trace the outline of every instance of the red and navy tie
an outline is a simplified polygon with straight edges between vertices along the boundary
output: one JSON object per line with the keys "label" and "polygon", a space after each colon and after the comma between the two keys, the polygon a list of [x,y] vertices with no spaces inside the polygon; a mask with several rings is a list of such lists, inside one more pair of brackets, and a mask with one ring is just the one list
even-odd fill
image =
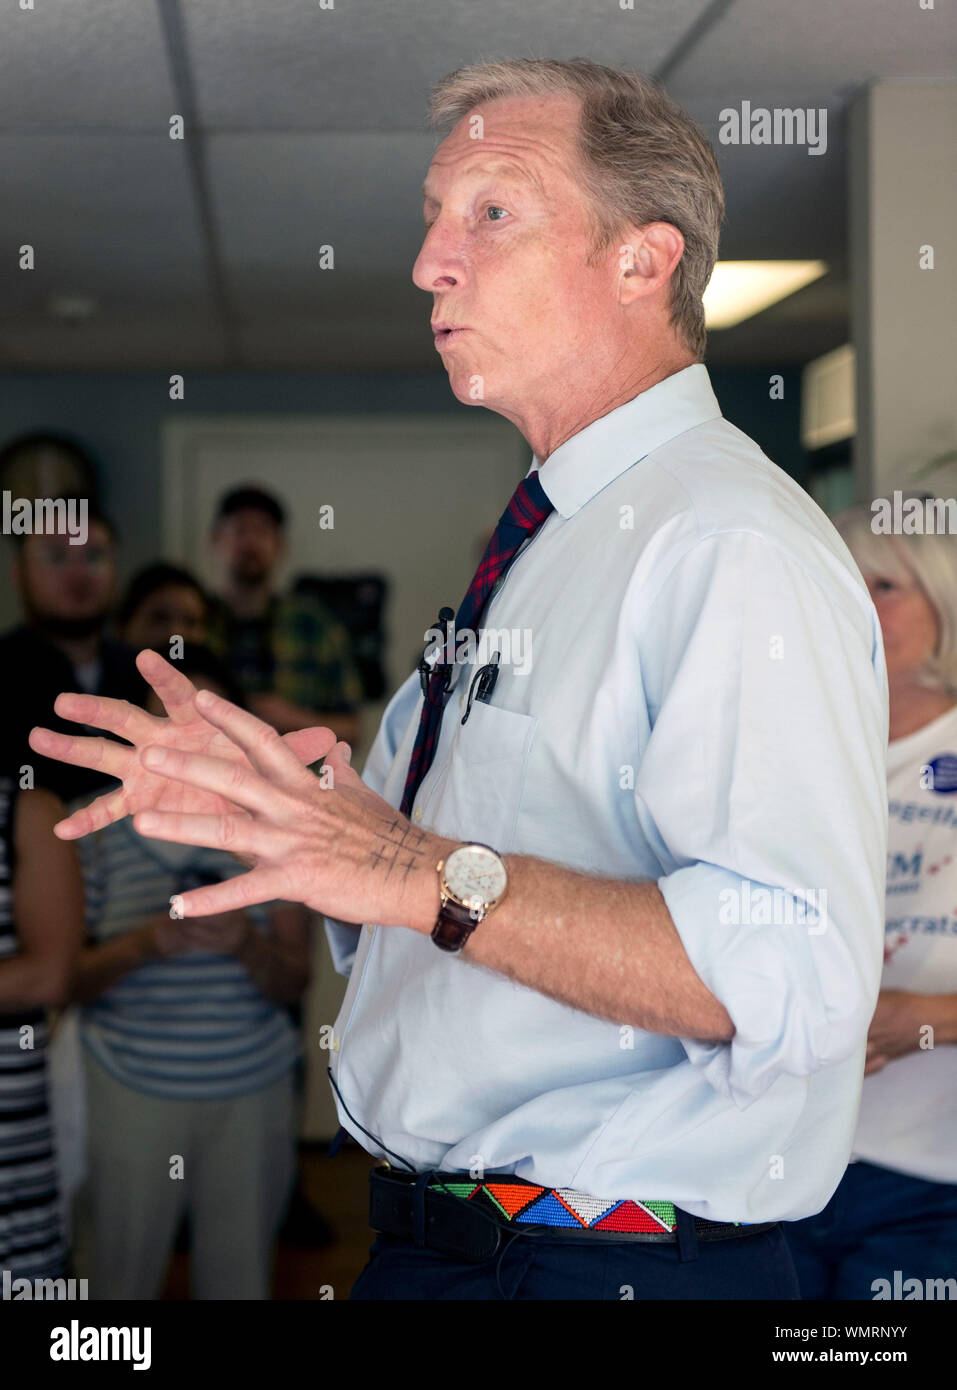
{"label": "red and navy tie", "polygon": [[[499,521],[455,618],[455,630],[472,630],[478,637],[478,624],[492,589],[506,571],[523,541],[534,533],[553,509],[553,504],[545,494],[536,470],[520,482]],[[404,815],[410,814],[415,796],[433,761],[438,741],[448,684],[449,669],[438,662],[429,677],[400,809]]]}

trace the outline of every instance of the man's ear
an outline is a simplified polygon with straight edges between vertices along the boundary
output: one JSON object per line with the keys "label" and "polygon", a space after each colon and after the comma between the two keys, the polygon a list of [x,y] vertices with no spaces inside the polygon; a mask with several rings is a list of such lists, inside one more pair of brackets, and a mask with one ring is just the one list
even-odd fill
{"label": "man's ear", "polygon": [[668,222],[654,222],[640,228],[631,228],[631,235],[624,239],[619,247],[619,299],[623,306],[656,293],[667,284],[684,251],[684,238],[679,229]]}

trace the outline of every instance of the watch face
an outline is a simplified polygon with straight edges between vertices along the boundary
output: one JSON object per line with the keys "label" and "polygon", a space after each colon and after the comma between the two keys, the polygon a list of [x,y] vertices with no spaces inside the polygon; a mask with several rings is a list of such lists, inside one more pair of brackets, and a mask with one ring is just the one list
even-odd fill
{"label": "watch face", "polygon": [[479,907],[486,903],[495,903],[505,890],[507,881],[505,868],[498,855],[483,846],[469,845],[458,848],[447,859],[444,871],[445,882],[457,899],[468,907]]}

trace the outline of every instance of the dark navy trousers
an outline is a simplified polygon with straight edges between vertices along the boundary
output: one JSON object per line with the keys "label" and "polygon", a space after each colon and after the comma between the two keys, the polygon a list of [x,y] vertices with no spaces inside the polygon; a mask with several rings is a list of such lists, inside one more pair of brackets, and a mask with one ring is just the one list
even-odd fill
{"label": "dark navy trousers", "polygon": [[932,1280],[957,1278],[957,1184],[930,1182],[864,1162],[851,1163],[833,1197],[820,1214],[784,1226],[804,1299],[847,1300],[871,1300],[885,1288],[877,1280],[889,1281],[893,1291],[896,1270],[898,1289],[906,1279]]}
{"label": "dark navy trousers", "polygon": [[378,1236],[350,1296],[357,1300],[557,1300],[796,1299],[800,1297],[794,1266],[780,1225],[758,1234],[716,1241],[698,1241],[692,1233],[689,1240],[686,1225],[682,1249],[673,1243],[565,1240],[506,1235],[504,1249],[484,1263],[474,1264],[414,1246],[411,1242],[384,1235]]}

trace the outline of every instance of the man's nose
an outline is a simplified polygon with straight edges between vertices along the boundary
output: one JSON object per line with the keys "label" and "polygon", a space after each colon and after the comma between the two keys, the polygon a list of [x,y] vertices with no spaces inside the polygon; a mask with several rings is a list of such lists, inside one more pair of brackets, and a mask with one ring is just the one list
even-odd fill
{"label": "man's nose", "polygon": [[450,225],[438,219],[427,232],[421,248],[413,267],[412,277],[415,285],[426,292],[433,292],[449,288],[461,283],[464,275],[464,268],[460,242]]}

